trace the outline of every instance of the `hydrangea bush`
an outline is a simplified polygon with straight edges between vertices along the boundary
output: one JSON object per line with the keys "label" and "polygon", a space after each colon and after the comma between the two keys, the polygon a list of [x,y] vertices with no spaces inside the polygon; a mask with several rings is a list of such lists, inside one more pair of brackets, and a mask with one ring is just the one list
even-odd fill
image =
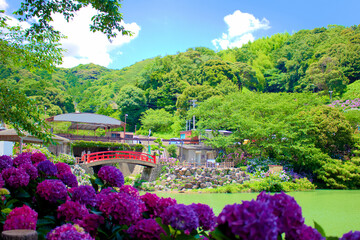
{"label": "hydrangea bush", "polygon": [[[207,205],[198,203],[189,205],[179,204],[175,199],[158,197],[156,194],[146,193],[140,196],[139,192],[132,186],[124,185],[124,178],[121,172],[114,167],[106,166],[101,168],[98,175],[95,174],[91,180],[92,185],[79,185],[69,166],[63,163],[53,164],[50,160],[37,152],[18,156],[16,160],[8,156],[0,156],[0,231],[16,229],[30,229],[38,231],[39,239],[57,240],[64,239],[105,240],[109,239],[142,239],[146,240],[167,239],[212,239],[216,240],[237,239],[249,240],[284,239],[299,239],[310,240],[325,239],[323,230],[317,225],[318,230],[309,226],[305,225],[300,206],[296,203],[295,199],[283,193],[271,195],[264,192],[260,193],[256,200],[225,206],[219,216],[215,216],[212,209]],[[359,239],[360,232],[356,231],[344,234],[341,240]]]}

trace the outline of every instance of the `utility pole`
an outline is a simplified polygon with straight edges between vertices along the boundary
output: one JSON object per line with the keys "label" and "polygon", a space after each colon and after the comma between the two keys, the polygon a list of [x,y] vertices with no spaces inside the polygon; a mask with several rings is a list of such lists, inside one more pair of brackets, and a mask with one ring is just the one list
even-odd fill
{"label": "utility pole", "polygon": [[125,142],[126,128],[126,119],[128,115],[129,114],[125,114],[125,119],[124,132],[124,144]]}
{"label": "utility pole", "polygon": [[[192,107],[195,108],[196,104],[194,103],[198,100],[192,99],[194,100],[190,100],[192,103]],[[197,129],[195,127],[195,115],[193,115],[193,130]]]}

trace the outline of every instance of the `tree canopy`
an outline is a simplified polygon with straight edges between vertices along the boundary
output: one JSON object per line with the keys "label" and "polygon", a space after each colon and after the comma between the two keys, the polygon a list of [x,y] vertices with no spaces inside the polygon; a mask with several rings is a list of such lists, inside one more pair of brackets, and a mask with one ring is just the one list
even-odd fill
{"label": "tree canopy", "polygon": [[[46,87],[48,85],[42,79],[50,80],[51,75],[43,74],[40,70],[44,70],[51,71],[55,70],[55,66],[61,63],[62,55],[62,51],[59,41],[63,36],[51,26],[52,14],[60,12],[68,22],[73,17],[75,12],[86,6],[91,6],[98,10],[98,14],[92,17],[93,24],[89,27],[91,31],[100,31],[106,34],[109,39],[114,38],[118,32],[125,34],[131,34],[129,31],[125,30],[121,22],[122,16],[119,10],[120,6],[120,1],[81,0],[39,1],[22,0],[20,9],[13,13],[20,21],[24,21],[35,18],[37,19],[31,23],[31,27],[27,29],[22,29],[19,25],[9,24],[10,19],[4,15],[5,11],[0,9],[0,67],[2,71],[0,82],[1,91],[0,98],[0,117],[2,121],[13,126],[18,131],[25,130],[34,135],[46,141],[49,141],[47,130],[47,126],[41,114],[42,110],[38,108],[36,100],[46,107],[46,101],[51,107],[49,113],[54,114],[58,114],[64,111],[72,111],[74,108],[71,98],[67,96],[63,97],[56,88]],[[29,81],[22,86],[18,83],[22,77],[15,78],[13,71],[21,71],[21,67],[34,71],[38,71],[42,77],[35,85],[26,90],[30,82],[35,80],[30,77]],[[31,91],[40,90],[44,92],[40,94]],[[31,99],[28,97],[35,96],[41,96]]]}

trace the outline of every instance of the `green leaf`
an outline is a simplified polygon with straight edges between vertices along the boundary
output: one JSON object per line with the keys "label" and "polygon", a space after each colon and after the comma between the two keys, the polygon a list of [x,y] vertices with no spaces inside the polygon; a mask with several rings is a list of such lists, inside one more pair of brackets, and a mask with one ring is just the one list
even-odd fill
{"label": "green leaf", "polygon": [[315,229],[317,229],[320,234],[324,237],[326,237],[326,235],[324,229],[315,221],[314,220],[314,225]]}
{"label": "green leaf", "polygon": [[38,219],[37,222],[37,227],[47,225],[56,223],[55,222],[55,221],[51,219]]}
{"label": "green leaf", "polygon": [[156,221],[163,229],[166,233],[167,236],[170,236],[170,229],[168,225],[163,224],[161,218],[157,217],[156,220]]}
{"label": "green leaf", "polygon": [[20,188],[19,191],[18,190],[15,194],[14,192],[14,197],[17,198],[30,198],[31,196],[29,193],[24,190]]}
{"label": "green leaf", "polygon": [[339,238],[338,237],[330,236],[331,237],[326,237],[326,240],[339,240]]}
{"label": "green leaf", "polygon": [[17,202],[18,202],[18,200],[14,198],[14,199],[9,200],[11,201],[6,202],[5,207],[9,208],[13,208],[13,204]]}
{"label": "green leaf", "polygon": [[6,214],[8,214],[13,210],[9,208],[4,208],[6,209],[3,209],[0,211]]}
{"label": "green leaf", "polygon": [[220,230],[216,228],[215,230],[211,232],[211,235],[214,239],[219,240],[231,240],[231,239],[224,235]]}

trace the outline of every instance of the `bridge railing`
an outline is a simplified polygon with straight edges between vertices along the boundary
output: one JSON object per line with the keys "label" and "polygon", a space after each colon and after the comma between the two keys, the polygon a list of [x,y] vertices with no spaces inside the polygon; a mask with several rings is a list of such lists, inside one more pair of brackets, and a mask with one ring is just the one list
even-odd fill
{"label": "bridge railing", "polygon": [[156,157],[157,156],[139,152],[125,151],[104,151],[102,152],[97,152],[83,155],[81,159],[82,163],[89,163],[97,161],[109,160],[116,159],[133,159],[156,164]]}

